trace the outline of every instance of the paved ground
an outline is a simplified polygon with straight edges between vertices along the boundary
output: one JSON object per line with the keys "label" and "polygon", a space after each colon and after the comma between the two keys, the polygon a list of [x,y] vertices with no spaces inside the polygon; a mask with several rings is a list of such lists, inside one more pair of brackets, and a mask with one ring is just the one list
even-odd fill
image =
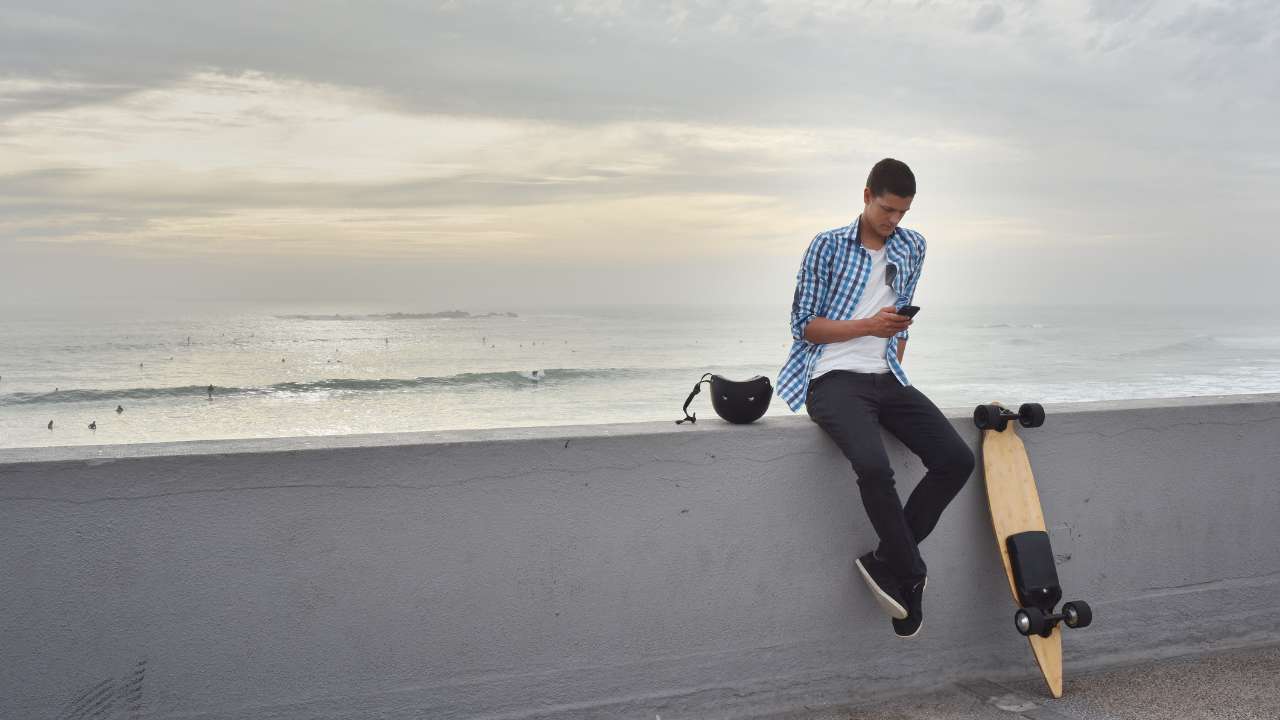
{"label": "paved ground", "polygon": [[1280,716],[1280,645],[1180,657],[1073,675],[1069,668],[1062,699],[1052,700],[1040,679],[996,683],[983,681],[965,683],[923,696],[879,702],[873,705],[837,708],[779,716],[777,720],[1214,720],[1277,720]]}

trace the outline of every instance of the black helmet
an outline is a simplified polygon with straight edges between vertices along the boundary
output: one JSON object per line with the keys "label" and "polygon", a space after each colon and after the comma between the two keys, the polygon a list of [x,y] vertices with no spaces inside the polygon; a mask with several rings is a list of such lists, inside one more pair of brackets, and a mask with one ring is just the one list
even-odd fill
{"label": "black helmet", "polygon": [[710,382],[711,386],[713,408],[720,417],[731,423],[742,424],[753,422],[763,416],[767,410],[774,390],[768,377],[757,375],[745,381],[735,381],[707,372],[694,387],[684,404],[685,419],[675,421],[677,425],[686,422],[696,423],[696,413],[689,416],[688,409],[693,399],[700,391],[702,382]]}

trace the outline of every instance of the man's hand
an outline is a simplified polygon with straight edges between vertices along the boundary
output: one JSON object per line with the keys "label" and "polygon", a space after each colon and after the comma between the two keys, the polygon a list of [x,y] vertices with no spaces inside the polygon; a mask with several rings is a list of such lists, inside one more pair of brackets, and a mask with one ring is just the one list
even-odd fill
{"label": "man's hand", "polygon": [[868,335],[884,338],[888,338],[908,328],[914,322],[910,318],[897,314],[895,306],[883,307],[875,316],[867,319]]}

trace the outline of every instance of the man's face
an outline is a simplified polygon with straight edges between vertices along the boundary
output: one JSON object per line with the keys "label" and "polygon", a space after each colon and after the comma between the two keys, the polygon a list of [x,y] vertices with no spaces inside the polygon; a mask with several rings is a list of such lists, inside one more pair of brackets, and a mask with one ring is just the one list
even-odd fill
{"label": "man's face", "polygon": [[893,233],[905,214],[910,208],[913,197],[900,197],[889,192],[877,197],[873,197],[869,188],[864,188],[864,209],[863,216],[864,220],[876,234],[882,237],[887,237]]}

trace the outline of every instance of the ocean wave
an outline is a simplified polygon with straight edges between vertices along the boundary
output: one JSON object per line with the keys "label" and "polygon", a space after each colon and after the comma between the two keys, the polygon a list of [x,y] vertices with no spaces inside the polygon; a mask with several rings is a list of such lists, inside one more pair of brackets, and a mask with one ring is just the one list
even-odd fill
{"label": "ocean wave", "polygon": [[1220,345],[1220,340],[1214,336],[1204,335],[1199,335],[1189,339],[1148,348],[1137,349],[1117,354],[1116,358],[1127,358],[1160,356],[1199,351],[1208,348]]}
{"label": "ocean wave", "polygon": [[[321,392],[380,392],[432,387],[505,386],[516,388],[550,382],[598,379],[616,380],[620,378],[650,376],[655,373],[687,372],[693,377],[702,370],[694,368],[552,368],[535,370],[468,373],[445,376],[431,376],[396,379],[372,379],[334,378],[302,382],[283,382],[262,386],[240,387],[214,386],[214,394],[219,397],[238,396],[297,395]],[[39,393],[13,393],[0,396],[0,406],[73,403],[106,401],[111,402],[189,397],[205,399],[208,395],[208,385],[187,385],[175,387],[146,387],[115,389],[70,389]]]}
{"label": "ocean wave", "polygon": [[517,314],[513,312],[493,312],[474,315],[465,311],[446,311],[433,313],[406,313],[354,314],[350,315],[336,314],[325,315],[311,314],[298,314],[276,315],[276,319],[299,320],[335,320],[342,321],[365,320],[404,320],[427,319],[479,319],[493,317],[518,318]]}
{"label": "ocean wave", "polygon": [[1244,336],[1225,336],[1215,338],[1221,342],[1232,347],[1251,349],[1256,349],[1271,350],[1280,348],[1280,337],[1274,336],[1256,336],[1252,337]]}

